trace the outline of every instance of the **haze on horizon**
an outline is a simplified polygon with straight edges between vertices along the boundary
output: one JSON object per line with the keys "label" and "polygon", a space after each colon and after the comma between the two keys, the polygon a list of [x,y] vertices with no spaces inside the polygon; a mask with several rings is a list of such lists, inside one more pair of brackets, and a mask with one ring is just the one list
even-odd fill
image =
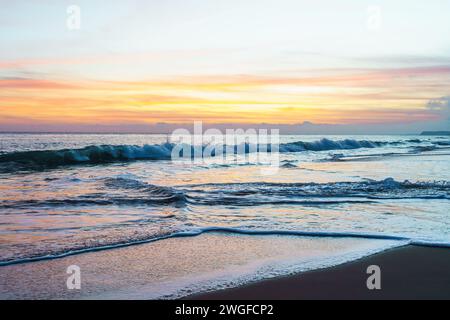
{"label": "haze on horizon", "polygon": [[[449,130],[450,119],[450,2],[443,0],[417,1],[371,1],[227,0],[108,1],[104,0],[19,1],[3,1],[0,16],[0,131],[89,132],[165,132],[203,120],[208,126],[261,127],[278,127],[288,133],[416,133],[425,130]],[[67,23],[74,13],[66,11],[71,4],[80,7],[80,29],[69,28]]]}

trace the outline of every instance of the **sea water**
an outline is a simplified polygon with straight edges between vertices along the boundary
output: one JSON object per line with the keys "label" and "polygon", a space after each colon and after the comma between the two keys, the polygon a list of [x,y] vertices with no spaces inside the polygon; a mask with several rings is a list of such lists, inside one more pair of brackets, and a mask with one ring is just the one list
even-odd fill
{"label": "sea water", "polygon": [[[262,175],[261,171],[268,163],[239,161],[240,154],[225,161],[215,161],[214,157],[199,163],[171,160],[172,145],[165,135],[95,134],[0,134],[0,272],[11,265],[65,257],[102,249],[113,250],[135,244],[164,242],[175,246],[184,239],[216,232],[243,235],[240,245],[245,247],[246,240],[267,236],[305,237],[331,243],[349,239],[371,240],[370,246],[358,246],[356,254],[327,244],[314,265],[308,259],[310,268],[354,258],[397,244],[412,243],[435,246],[450,246],[450,169],[450,137],[439,136],[280,136],[279,167],[273,175]],[[270,268],[258,269],[258,279],[268,276],[293,270],[293,265],[302,270],[302,252],[296,252],[289,261],[286,254],[271,260]],[[244,273],[238,279],[256,279],[246,268]],[[191,283],[198,273],[191,269],[192,281],[187,281],[189,274],[183,276],[184,283]],[[169,293],[160,286],[151,297]],[[172,264],[185,259],[181,256],[166,258]],[[262,250],[256,246],[248,240],[249,249]],[[219,259],[217,250],[210,249],[216,254],[210,259]],[[216,267],[211,267],[211,278]],[[169,281],[173,285],[175,277]]]}

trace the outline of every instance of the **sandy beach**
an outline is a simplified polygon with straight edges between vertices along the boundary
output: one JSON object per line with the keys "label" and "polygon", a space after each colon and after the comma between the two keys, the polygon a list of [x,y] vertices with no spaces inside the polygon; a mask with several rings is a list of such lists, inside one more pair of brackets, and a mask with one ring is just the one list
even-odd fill
{"label": "sandy beach", "polygon": [[[444,248],[435,248],[412,246],[405,246],[334,267],[302,273],[296,275],[271,279],[235,288],[191,296],[187,299],[201,299],[210,300],[221,299],[228,300],[253,299],[257,300],[272,299],[285,299],[289,300],[300,299],[450,299],[450,249]],[[381,280],[382,286],[381,290],[368,290],[366,286],[367,275],[366,270],[369,265],[378,265],[381,269]]]}

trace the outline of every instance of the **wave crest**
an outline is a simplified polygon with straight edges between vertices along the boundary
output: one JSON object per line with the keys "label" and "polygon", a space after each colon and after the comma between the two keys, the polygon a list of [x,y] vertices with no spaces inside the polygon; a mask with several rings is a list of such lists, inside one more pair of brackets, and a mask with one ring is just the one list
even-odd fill
{"label": "wave crest", "polygon": [[[145,145],[141,146],[133,145],[93,145],[78,149],[45,150],[13,152],[4,154],[0,154],[0,171],[5,173],[26,170],[36,170],[66,165],[87,164],[99,164],[113,162],[122,162],[138,160],[171,160],[172,156],[172,152],[176,144],[170,143],[155,145]],[[334,140],[324,138],[320,140],[311,142],[299,141],[278,144],[276,150],[282,153],[315,152],[337,150],[345,150],[365,148],[376,148],[388,145],[395,145],[407,143],[409,141],[393,141],[389,142],[383,141],[356,140],[352,139]],[[231,149],[234,154],[244,154],[254,152],[272,152],[271,145],[254,145],[247,143],[243,143],[238,146],[235,146]],[[208,154],[203,157],[213,156],[221,156],[225,152],[229,152],[228,146],[218,145],[203,145],[202,150]],[[198,154],[193,151],[195,147],[190,145],[184,145],[183,152],[186,147],[191,149],[190,155]],[[429,151],[427,147],[422,147],[418,146],[418,151]],[[445,142],[441,142],[443,146]]]}

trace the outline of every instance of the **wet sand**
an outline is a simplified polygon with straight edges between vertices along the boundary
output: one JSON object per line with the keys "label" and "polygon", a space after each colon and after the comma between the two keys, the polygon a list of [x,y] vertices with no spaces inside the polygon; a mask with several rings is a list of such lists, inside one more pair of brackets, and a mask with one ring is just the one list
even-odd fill
{"label": "wet sand", "polygon": [[[239,287],[190,296],[186,299],[201,299],[208,300],[223,299],[227,300],[254,299],[260,300],[269,299],[285,299],[289,300],[302,299],[450,299],[450,249],[412,246],[405,246],[334,267],[302,273],[296,275],[276,278],[253,283]],[[378,265],[381,270],[381,290],[369,290],[366,285],[367,279],[370,275],[366,273],[369,265]]]}

